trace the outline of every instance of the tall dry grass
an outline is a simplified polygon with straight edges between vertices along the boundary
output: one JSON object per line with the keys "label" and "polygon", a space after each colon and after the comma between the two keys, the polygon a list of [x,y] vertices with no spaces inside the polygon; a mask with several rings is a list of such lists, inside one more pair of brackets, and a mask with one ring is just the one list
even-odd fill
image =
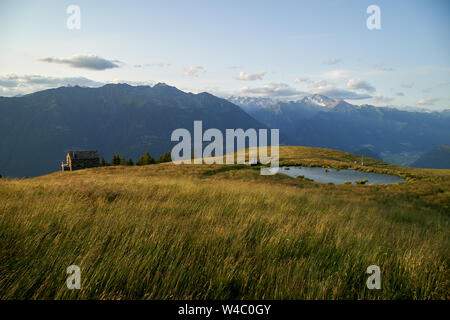
{"label": "tall dry grass", "polygon": [[[175,166],[170,163],[133,168],[111,167],[53,174],[33,179],[4,179],[0,181],[0,298],[7,299],[448,299],[450,291],[449,274],[450,238],[449,217],[444,208],[449,199],[448,177],[423,173],[423,180],[400,185],[382,186],[328,186],[282,176],[262,177],[257,169],[241,166]],[[81,266],[82,290],[67,290],[65,269],[72,264]],[[381,267],[382,290],[366,289],[366,267],[374,264]]]}

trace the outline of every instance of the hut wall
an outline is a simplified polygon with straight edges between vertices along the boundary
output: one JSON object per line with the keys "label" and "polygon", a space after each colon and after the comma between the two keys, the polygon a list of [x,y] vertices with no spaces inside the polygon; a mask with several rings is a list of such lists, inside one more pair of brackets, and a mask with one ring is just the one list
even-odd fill
{"label": "hut wall", "polygon": [[100,165],[98,157],[97,159],[72,159],[71,164],[72,170],[75,170],[87,168],[97,167],[101,166]]}

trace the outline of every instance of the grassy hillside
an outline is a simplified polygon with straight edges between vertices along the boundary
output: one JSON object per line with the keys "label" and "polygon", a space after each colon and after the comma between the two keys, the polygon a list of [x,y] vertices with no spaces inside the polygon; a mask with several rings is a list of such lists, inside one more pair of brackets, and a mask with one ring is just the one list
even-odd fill
{"label": "grassy hillside", "polygon": [[[363,170],[395,173],[409,179],[407,183],[391,185],[339,185],[319,184],[300,178],[294,179],[284,175],[261,176],[258,168],[239,165],[175,165],[170,163],[140,167],[107,167],[68,172],[59,172],[31,179],[0,179],[0,299],[301,299],[450,299],[449,267],[450,247],[450,170],[415,169],[396,166],[365,158]],[[320,165],[338,167],[353,167],[361,157],[333,150],[298,147],[280,147],[282,164]],[[68,290],[65,283],[67,265],[77,264],[81,267],[82,290]],[[382,290],[366,289],[366,267],[374,264],[381,267]]]}

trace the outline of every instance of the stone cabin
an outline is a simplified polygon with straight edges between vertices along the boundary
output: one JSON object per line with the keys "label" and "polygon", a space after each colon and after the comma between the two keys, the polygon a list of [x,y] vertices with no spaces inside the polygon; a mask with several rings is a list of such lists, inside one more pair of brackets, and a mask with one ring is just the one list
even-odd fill
{"label": "stone cabin", "polygon": [[98,152],[95,150],[91,150],[89,151],[68,151],[66,155],[66,163],[61,163],[62,171],[69,171],[82,169],[96,167],[100,167],[100,162]]}

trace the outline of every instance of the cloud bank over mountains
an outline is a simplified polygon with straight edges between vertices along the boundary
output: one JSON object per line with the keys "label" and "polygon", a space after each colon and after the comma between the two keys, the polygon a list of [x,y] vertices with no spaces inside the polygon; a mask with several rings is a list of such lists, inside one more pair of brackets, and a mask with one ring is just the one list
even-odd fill
{"label": "cloud bank over mountains", "polygon": [[347,81],[346,87],[349,89],[359,90],[363,90],[371,93],[376,91],[376,89],[370,84],[366,81],[365,81],[358,79],[351,79]]}
{"label": "cloud bank over mountains", "polygon": [[239,89],[234,92],[235,95],[244,95],[260,97],[289,97],[303,95],[306,93],[292,87],[285,83],[269,83],[259,87],[243,87]]}
{"label": "cloud bank over mountains", "polygon": [[64,86],[74,86],[76,85],[86,87],[96,87],[104,85],[104,83],[96,81],[83,77],[54,77],[38,75],[23,75],[9,74],[9,75],[0,75],[0,95],[7,96],[21,95],[50,88],[54,88]]}
{"label": "cloud bank over mountains", "polygon": [[[376,88],[367,81],[360,79],[361,74],[351,70],[335,69],[316,75],[303,75],[298,77],[293,81],[296,86],[292,86],[287,83],[281,82],[274,82],[254,87],[245,86],[233,92],[234,95],[244,95],[256,97],[289,98],[295,99],[310,94],[321,94],[336,99],[361,100],[373,98],[372,94],[376,92]],[[258,74],[245,74],[241,72],[240,79],[245,80],[251,80],[262,79],[262,73]],[[333,64],[337,63],[342,59],[332,59]],[[298,86],[302,87],[304,88],[296,88]]]}
{"label": "cloud bank over mountains", "polygon": [[109,83],[126,83],[133,86],[142,85],[154,85],[155,81],[132,81],[120,79],[114,79],[111,81],[105,82],[92,80],[84,77],[53,77],[38,75],[22,75],[10,74],[6,75],[0,76],[0,96],[14,96],[27,94],[42,90],[66,86],[95,87],[99,87]]}
{"label": "cloud bank over mountains", "polygon": [[321,87],[317,89],[312,90],[312,93],[324,95],[328,97],[336,99],[357,100],[369,99],[373,97],[372,96],[368,94],[363,93],[359,93],[352,91],[335,87],[333,86],[324,86],[326,87]]}

